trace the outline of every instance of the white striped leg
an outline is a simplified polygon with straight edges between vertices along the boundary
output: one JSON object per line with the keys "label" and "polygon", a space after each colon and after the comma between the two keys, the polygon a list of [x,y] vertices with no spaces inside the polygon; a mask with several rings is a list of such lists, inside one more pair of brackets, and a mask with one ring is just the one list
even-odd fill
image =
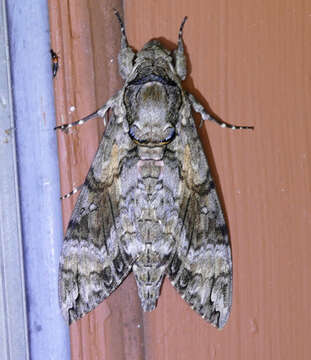
{"label": "white striped leg", "polygon": [[229,124],[222,121],[213,117],[205,111],[204,107],[200,104],[198,100],[192,94],[188,93],[188,98],[191,104],[191,105],[195,111],[196,112],[200,113],[200,114],[202,118],[200,125],[201,127],[203,123],[203,121],[208,120],[212,121],[216,123],[223,128],[229,128],[233,130],[242,130],[240,129],[247,130],[252,130],[255,128],[252,126],[242,126]]}
{"label": "white striped leg", "polygon": [[99,109],[95,112],[79,120],[72,123],[65,124],[57,126],[53,129],[55,130],[59,129],[60,130],[65,131],[69,129],[74,126],[81,125],[85,123],[89,120],[99,117],[104,118],[104,123],[106,126],[106,119],[105,117],[107,112],[115,103],[119,95],[119,91],[117,94],[109,99],[106,104],[105,104]]}
{"label": "white striped leg", "polygon": [[88,121],[89,120],[93,119],[99,116],[97,111],[79,120],[72,123],[65,124],[58,126],[55,127],[54,130],[60,130],[65,131],[69,129],[74,126],[81,125]]}
{"label": "white striped leg", "polygon": [[75,188],[73,188],[73,190],[71,192],[64,195],[60,197],[60,200],[62,200],[66,199],[70,197],[82,189],[83,185],[83,184]]}

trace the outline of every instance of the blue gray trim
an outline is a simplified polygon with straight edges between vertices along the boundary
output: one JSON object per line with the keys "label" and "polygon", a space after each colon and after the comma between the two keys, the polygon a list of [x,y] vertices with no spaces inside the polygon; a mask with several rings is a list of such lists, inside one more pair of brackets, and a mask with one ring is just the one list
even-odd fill
{"label": "blue gray trim", "polygon": [[6,13],[5,1],[2,0],[0,4],[0,118],[0,166],[1,170],[0,183],[0,297],[0,347],[1,359],[5,360],[24,359],[29,359],[28,338],[24,276],[22,242],[19,203],[14,124],[11,92],[10,67],[8,45]]}
{"label": "blue gray trim", "polygon": [[[55,120],[52,69],[50,53],[50,41],[48,11],[47,1],[37,0],[7,0],[7,8],[8,18],[15,121],[21,210],[26,286],[29,338],[31,359],[65,360],[70,358],[69,341],[69,333],[68,328],[61,316],[58,303],[58,264],[63,235],[61,211],[56,135],[54,130]],[[21,355],[13,359],[25,359]]]}

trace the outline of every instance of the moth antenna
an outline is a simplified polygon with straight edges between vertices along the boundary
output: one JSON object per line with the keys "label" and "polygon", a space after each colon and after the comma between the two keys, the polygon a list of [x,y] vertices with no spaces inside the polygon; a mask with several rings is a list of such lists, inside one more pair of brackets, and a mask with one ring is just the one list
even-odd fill
{"label": "moth antenna", "polygon": [[119,22],[121,31],[121,48],[125,48],[128,47],[128,43],[125,30],[125,26],[123,21],[118,10],[114,9],[113,9],[116,16]]}
{"label": "moth antenna", "polygon": [[121,46],[118,58],[119,67],[119,71],[121,76],[125,81],[133,69],[133,62],[135,55],[134,51],[131,48],[128,44],[128,43],[125,30],[124,22],[119,13],[115,8],[114,12],[119,22],[121,30]]}
{"label": "moth antenna", "polygon": [[178,44],[177,49],[174,50],[175,64],[175,68],[178,75],[181,79],[181,80],[185,80],[187,73],[186,56],[185,58],[183,39],[183,31],[184,25],[187,19],[187,16],[185,16],[181,24],[179,29],[178,40]]}
{"label": "moth antenna", "polygon": [[74,189],[70,192],[60,197],[60,200],[62,200],[66,199],[70,197],[82,189],[83,185],[82,183],[81,185],[77,186],[79,187],[72,188]]}
{"label": "moth antenna", "polygon": [[178,52],[184,52],[183,39],[183,30],[186,20],[187,22],[188,17],[186,16],[185,16],[180,26],[179,32],[178,35]]}

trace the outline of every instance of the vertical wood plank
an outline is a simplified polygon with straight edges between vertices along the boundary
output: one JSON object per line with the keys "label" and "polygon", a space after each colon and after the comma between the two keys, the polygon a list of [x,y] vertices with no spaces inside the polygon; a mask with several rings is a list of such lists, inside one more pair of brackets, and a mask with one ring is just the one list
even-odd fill
{"label": "vertical wood plank", "polygon": [[232,314],[226,327],[221,331],[212,328],[187,306],[168,281],[164,282],[157,309],[144,317],[146,359],[240,359],[309,359],[311,349],[308,334],[311,317],[309,309],[311,267],[309,263],[311,248],[309,239],[311,230],[310,157],[310,67],[311,3],[306,1],[275,0],[251,1],[244,0],[196,1],[132,0],[124,2],[129,43],[138,49],[151,38],[163,38],[167,43],[176,44],[179,25],[184,16],[189,16],[184,31],[185,44],[189,57],[190,73],[184,84],[187,90],[196,94],[207,107],[224,120],[236,124],[255,125],[255,132],[236,132],[223,129],[207,121],[199,132],[221,193],[229,224],[233,254],[234,274],[234,296]]}

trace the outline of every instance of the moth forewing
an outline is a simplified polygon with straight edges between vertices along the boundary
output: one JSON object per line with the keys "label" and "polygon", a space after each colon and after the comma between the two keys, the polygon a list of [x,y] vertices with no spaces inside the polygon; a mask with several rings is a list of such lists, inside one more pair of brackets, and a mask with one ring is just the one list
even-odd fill
{"label": "moth forewing", "polygon": [[186,77],[186,64],[182,39],[182,32],[186,17],[180,28],[177,49],[172,53],[155,40],[151,40],[136,54],[128,45],[122,19],[116,11],[121,27],[121,48],[119,58],[120,73],[125,80],[123,88],[98,111],[75,123],[62,125],[56,128],[64,130],[98,116],[104,117],[109,108],[112,115],[83,186],[66,232],[60,264],[60,303],[64,316],[70,323],[92,310],[116,289],[130,271],[134,273],[143,310],[150,311],[155,308],[164,276],[168,275],[173,285],[189,305],[210,323],[221,328],[228,320],[232,299],[232,260],[227,228],[210,170],[191,113],[191,108],[201,113],[203,119],[209,119],[233,129],[246,128],[225,124],[206,113],[203,107],[194,97],[183,90],[180,81]]}

